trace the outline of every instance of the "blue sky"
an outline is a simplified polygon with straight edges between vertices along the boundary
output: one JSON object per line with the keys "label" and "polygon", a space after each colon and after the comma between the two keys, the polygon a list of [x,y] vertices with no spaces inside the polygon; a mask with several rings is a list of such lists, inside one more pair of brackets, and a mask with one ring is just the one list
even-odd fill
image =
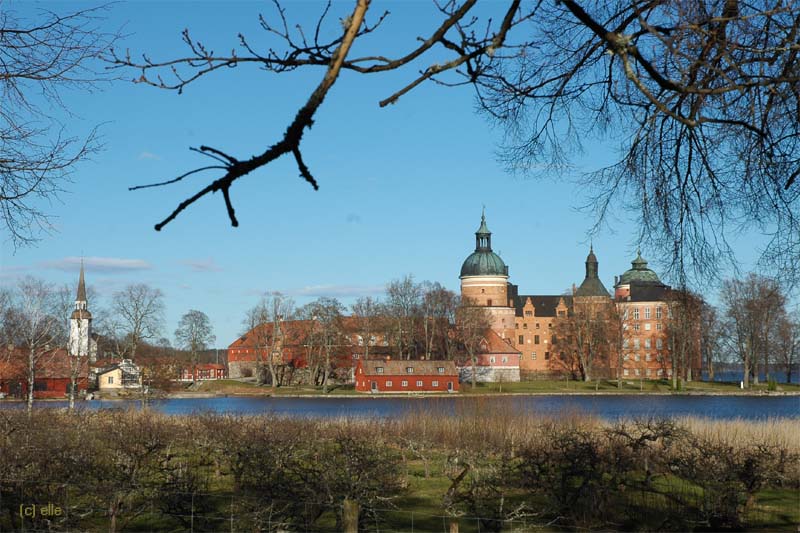
{"label": "blue sky", "polygon": [[[136,73],[120,73],[124,79],[104,85],[91,94],[64,92],[66,104],[76,116],[63,118],[69,130],[79,135],[100,123],[105,149],[77,168],[69,192],[45,209],[53,214],[57,231],[34,246],[15,251],[3,235],[0,283],[10,286],[19,275],[30,274],[58,283],[77,283],[78,257],[86,256],[86,282],[96,288],[102,308],[112,293],[129,283],[147,282],[166,293],[167,321],[164,333],[171,337],[180,316],[190,309],[201,309],[211,317],[220,347],[229,345],[241,330],[243,315],[263,291],[282,290],[301,304],[318,296],[335,296],[347,304],[360,295],[379,295],[386,282],[410,274],[458,290],[460,264],[472,250],[483,204],[496,249],[510,267],[511,281],[528,293],[558,294],[582,280],[592,216],[577,210],[586,200],[575,181],[581,174],[612,160],[614,146],[593,142],[573,161],[575,172],[565,176],[536,179],[506,174],[496,156],[503,135],[476,112],[471,89],[422,85],[385,110],[376,104],[415,77],[417,67],[370,78],[345,72],[328,97],[303,141],[304,158],[321,185],[318,193],[298,177],[293,161],[281,160],[238,181],[231,193],[241,227],[231,228],[220,195],[205,197],[159,233],[152,228],[186,197],[207,183],[200,174],[177,185],[129,193],[129,186],[168,179],[209,162],[187,148],[207,144],[243,158],[259,153],[276,140],[323,75],[319,68],[277,76],[243,65],[193,83],[182,95],[128,82]],[[256,20],[259,12],[276,19],[270,3],[217,3],[121,2],[110,6],[107,28],[122,28],[126,36],[118,47],[164,60],[187,54],[179,35],[185,27],[210,48],[222,51],[236,47],[238,31],[261,43],[268,43]],[[415,46],[414,38],[436,24],[429,2],[389,3],[391,14],[385,26],[366,45],[387,55],[397,55]],[[636,249],[636,228],[626,213],[618,212],[612,227],[593,239],[603,281],[610,289],[614,276],[629,268]],[[309,24],[325,5],[317,2],[286,2],[288,20]],[[43,6],[59,11],[87,4],[10,1],[2,5],[27,17]],[[333,6],[339,13],[351,8],[347,1]],[[329,18],[328,31],[337,31],[336,17]]]}

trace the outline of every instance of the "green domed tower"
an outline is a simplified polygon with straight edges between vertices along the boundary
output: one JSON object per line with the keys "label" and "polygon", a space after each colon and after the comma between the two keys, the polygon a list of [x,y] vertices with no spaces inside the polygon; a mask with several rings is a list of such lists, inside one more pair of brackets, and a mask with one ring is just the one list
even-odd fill
{"label": "green domed tower", "polygon": [[648,299],[658,300],[665,289],[669,288],[660,279],[656,272],[648,267],[648,262],[641,256],[641,252],[637,250],[637,257],[631,262],[632,268],[624,272],[615,282],[615,298],[620,299],[630,299],[633,292],[648,292]]}
{"label": "green domed tower", "polygon": [[504,331],[508,330],[513,332],[514,322],[514,307],[509,304],[508,293],[508,268],[499,255],[493,252],[491,246],[491,234],[486,223],[485,213],[482,213],[480,226],[475,234],[476,238],[476,250],[466,258],[462,265],[460,273],[462,299],[469,300],[476,306],[486,307],[492,321],[492,328],[504,335]]}
{"label": "green domed tower", "polygon": [[508,268],[500,257],[492,251],[491,244],[491,233],[486,224],[485,213],[482,213],[481,224],[476,234],[476,248],[474,252],[466,258],[462,265],[460,276],[462,279],[466,276],[501,276],[508,277]]}

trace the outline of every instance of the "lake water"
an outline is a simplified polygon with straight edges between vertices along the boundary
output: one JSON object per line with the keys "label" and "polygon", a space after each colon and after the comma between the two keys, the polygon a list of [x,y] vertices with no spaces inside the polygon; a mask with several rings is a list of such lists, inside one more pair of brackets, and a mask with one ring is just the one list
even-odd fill
{"label": "lake water", "polygon": [[[339,417],[398,417],[424,411],[433,411],[445,416],[457,416],[462,413],[485,409],[494,412],[501,409],[538,415],[556,416],[566,414],[587,414],[610,420],[626,417],[673,417],[692,416],[722,419],[800,418],[800,396],[703,396],[635,395],[544,395],[540,396],[472,397],[405,397],[323,398],[235,397],[172,399],[153,402],[153,408],[166,414],[181,415],[199,412],[213,412],[251,415],[256,414],[274,414],[283,416],[324,418]],[[89,401],[79,403],[80,408],[96,409],[138,407],[138,401]],[[36,405],[51,408],[66,407],[68,402],[40,402]],[[0,402],[0,407],[24,407],[24,403]]]}

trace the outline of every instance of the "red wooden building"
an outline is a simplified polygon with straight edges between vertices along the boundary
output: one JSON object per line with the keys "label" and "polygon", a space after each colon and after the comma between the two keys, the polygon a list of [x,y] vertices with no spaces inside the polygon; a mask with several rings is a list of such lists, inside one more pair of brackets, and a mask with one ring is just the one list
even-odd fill
{"label": "red wooden building", "polygon": [[[46,351],[38,357],[35,365],[34,398],[38,399],[53,398],[64,398],[68,396],[72,370],[71,364],[74,360],[67,353],[65,349],[59,348]],[[27,378],[28,352],[22,347],[3,347],[0,351],[0,393],[7,397],[26,398],[28,389]],[[78,363],[76,384],[79,393],[86,390],[88,385],[88,366],[86,357],[80,357]]]}
{"label": "red wooden building", "polygon": [[226,368],[223,364],[213,363],[203,363],[193,366],[183,368],[181,372],[181,381],[191,381],[212,380],[225,379],[227,376]]}
{"label": "red wooden building", "polygon": [[358,359],[355,370],[355,390],[360,392],[383,393],[434,392],[457,392],[459,388],[459,380],[458,371],[453,361],[409,361],[401,360],[393,361],[388,359],[374,360],[364,360]]}

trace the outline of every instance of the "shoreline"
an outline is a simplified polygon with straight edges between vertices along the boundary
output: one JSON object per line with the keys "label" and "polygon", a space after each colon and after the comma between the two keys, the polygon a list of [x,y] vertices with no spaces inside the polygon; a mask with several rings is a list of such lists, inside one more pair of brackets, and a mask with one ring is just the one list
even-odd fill
{"label": "shoreline", "polygon": [[[540,392],[491,392],[443,394],[439,393],[385,393],[373,394],[369,393],[323,394],[319,393],[299,394],[246,393],[184,392],[173,393],[160,398],[153,398],[149,401],[180,399],[246,398],[328,399],[332,400],[346,398],[385,399],[398,398],[407,399],[452,398],[520,397],[553,396],[661,396],[702,397],[706,396],[721,397],[800,397],[800,391],[756,391],[742,392],[684,391],[678,392],[662,391],[577,391],[571,392],[544,391]],[[129,397],[101,397],[90,400],[78,399],[75,403],[94,402],[110,402],[141,401],[141,397],[131,396]],[[64,402],[68,399],[48,398],[44,399],[36,399],[34,403],[43,403]],[[5,398],[0,403],[19,404],[27,403],[25,399]]]}

